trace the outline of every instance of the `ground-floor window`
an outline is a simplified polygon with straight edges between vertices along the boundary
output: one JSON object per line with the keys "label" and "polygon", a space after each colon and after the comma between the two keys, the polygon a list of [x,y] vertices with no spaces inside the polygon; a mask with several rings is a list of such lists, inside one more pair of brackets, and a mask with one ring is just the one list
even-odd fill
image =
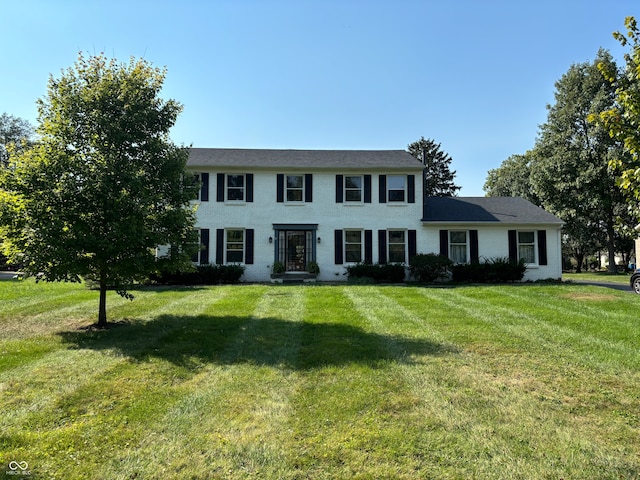
{"label": "ground-floor window", "polygon": [[391,263],[402,263],[406,262],[406,232],[402,230],[388,230],[388,261]]}
{"label": "ground-floor window", "polygon": [[226,263],[244,263],[245,239],[245,231],[242,229],[226,229]]}
{"label": "ground-floor window", "polygon": [[467,231],[449,231],[449,259],[457,264],[461,264],[468,263],[467,250]]}
{"label": "ground-floor window", "polygon": [[345,238],[344,246],[345,250],[345,261],[350,262],[357,263],[362,261],[362,230],[347,230],[344,232]]}
{"label": "ground-floor window", "polygon": [[535,231],[518,231],[518,258],[524,260],[525,263],[530,264],[535,264],[536,262],[535,254],[536,250],[535,243]]}

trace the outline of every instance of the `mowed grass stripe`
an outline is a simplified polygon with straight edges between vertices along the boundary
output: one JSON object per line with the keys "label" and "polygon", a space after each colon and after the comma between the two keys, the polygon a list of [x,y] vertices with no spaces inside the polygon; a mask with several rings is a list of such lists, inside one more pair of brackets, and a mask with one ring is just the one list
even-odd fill
{"label": "mowed grass stripe", "polygon": [[[139,323],[140,330],[132,333],[130,325],[103,332],[62,332],[59,340],[55,343],[59,348],[34,361],[4,372],[0,386],[0,403],[9,406],[10,414],[2,417],[2,431],[7,434],[14,451],[19,452],[26,447],[42,452],[73,447],[80,437],[84,439],[84,446],[89,453],[82,460],[89,466],[99,460],[88,458],[103,450],[100,443],[105,441],[104,434],[89,434],[105,420],[105,408],[111,415],[128,411],[157,414],[157,408],[151,410],[150,406],[159,405],[163,409],[170,405],[171,389],[166,388],[185,375],[178,369],[168,368],[161,362],[141,364],[134,357],[165,333]],[[199,295],[186,295],[168,302],[154,297],[157,314],[181,310],[186,304],[193,313],[198,303],[205,307],[207,302],[200,302],[206,292]],[[147,318],[154,316],[154,310],[147,310],[143,298],[137,305]],[[30,425],[28,433],[19,427],[24,424]],[[209,295],[209,303],[218,297]],[[135,344],[135,348],[128,348],[126,339],[130,345]],[[41,383],[46,378],[46,389]],[[85,438],[93,438],[88,444]]]}
{"label": "mowed grass stripe", "polygon": [[[575,308],[570,302],[566,302],[563,308],[548,308],[548,302],[544,303],[538,302],[534,308],[523,308],[527,297],[524,289],[503,287],[491,290],[491,295],[495,297],[489,303],[485,295],[465,295],[463,290],[456,290],[451,292],[452,299],[457,307],[476,319],[491,325],[492,329],[500,331],[510,339],[515,341],[514,345],[523,342],[529,352],[544,350],[555,353],[559,361],[570,361],[574,363],[581,364],[587,361],[594,366],[607,369],[618,368],[623,364],[631,370],[637,370],[640,364],[637,346],[632,343],[610,340],[591,334],[589,328],[560,321],[563,317],[568,318],[574,315]],[[511,297],[516,292],[523,296],[514,303]]]}
{"label": "mowed grass stripe", "polygon": [[[577,417],[575,405],[606,402],[609,395],[595,392],[585,395],[575,390],[590,382],[593,373],[577,369],[569,370],[563,364],[542,364],[525,349],[517,354],[496,347],[505,339],[497,334],[493,338],[492,355],[461,350],[461,354],[433,358],[420,369],[405,369],[404,378],[414,386],[415,395],[423,398],[424,413],[421,418],[431,433],[421,438],[428,446],[425,451],[438,452],[435,458],[441,467],[474,464],[474,469],[466,471],[463,476],[479,476],[483,478],[536,478],[555,469],[561,477],[565,468],[595,472],[616,453],[606,446],[609,440],[587,415]],[[495,310],[494,298],[480,288],[451,291],[409,288],[381,290],[409,309],[419,311],[425,296],[430,297],[432,318],[442,319],[452,304],[461,305],[460,297],[469,292],[474,299],[484,298],[487,310]],[[623,411],[632,417],[639,407],[632,388],[639,381],[636,376],[614,390],[618,397],[608,416],[613,423],[620,424],[616,412]],[[470,313],[479,309],[469,309],[464,304],[462,315],[466,314],[464,329],[468,329],[469,322],[476,322]],[[622,437],[632,432],[622,423],[616,428]],[[591,453],[586,457],[577,455],[566,458],[566,451]],[[624,463],[617,462],[611,468],[626,470]],[[434,312],[433,303],[440,305],[441,313]],[[420,314],[407,317],[419,318]],[[517,318],[525,318],[517,312]]]}
{"label": "mowed grass stripe", "polygon": [[[403,346],[395,345],[396,340],[393,336],[373,329],[365,310],[353,309],[352,287],[317,287],[308,289],[307,309],[308,313],[305,329],[303,375],[295,401],[295,415],[291,420],[292,436],[289,450],[299,453],[293,460],[294,471],[308,478],[414,478],[419,463],[415,459],[415,450],[407,439],[416,422],[416,400],[394,366],[407,360]],[[365,303],[369,292],[367,288],[356,287],[358,296]]]}
{"label": "mowed grass stripe", "polygon": [[[115,471],[147,478],[154,478],[154,473],[165,468],[171,471],[178,471],[187,467],[201,478],[221,477],[228,478],[244,478],[248,475],[269,472],[269,478],[278,478],[287,465],[282,444],[287,435],[283,424],[291,415],[289,397],[296,388],[296,373],[289,367],[294,364],[299,346],[299,329],[296,325],[304,315],[304,296],[301,290],[288,287],[268,289],[259,286],[240,290],[242,301],[231,304],[219,304],[214,316],[208,319],[213,324],[220,323],[224,328],[222,333],[226,341],[218,346],[218,361],[204,365],[201,372],[182,386],[184,394],[151,430],[159,432],[143,440],[135,451],[121,459]],[[260,296],[252,295],[250,302],[245,294],[260,291]],[[106,470],[103,478],[110,478],[111,471]],[[237,328],[231,328],[231,322],[237,323]],[[208,342],[205,336],[199,342]]]}

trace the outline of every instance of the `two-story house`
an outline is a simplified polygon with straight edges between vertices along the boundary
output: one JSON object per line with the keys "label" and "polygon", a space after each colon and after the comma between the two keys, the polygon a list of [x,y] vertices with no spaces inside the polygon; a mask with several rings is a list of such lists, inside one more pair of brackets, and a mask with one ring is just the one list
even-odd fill
{"label": "two-story house", "polygon": [[[407,263],[415,253],[442,252],[457,262],[470,262],[486,256],[522,256],[535,268],[528,271],[527,279],[560,278],[560,220],[521,199],[503,199],[499,206],[512,205],[510,213],[479,216],[478,210],[486,209],[482,199],[467,205],[468,216],[458,214],[464,207],[465,198],[449,207],[438,200],[424,198],[423,165],[405,151],[271,150],[192,148],[187,166],[200,180],[202,187],[198,197],[197,222],[202,247],[196,263],[243,264],[246,268],[243,281],[269,281],[274,263],[279,262],[287,273],[293,275],[308,271],[314,262],[319,268],[318,281],[346,280],[345,266],[358,262],[381,263]],[[443,211],[459,212],[452,217],[443,216]]]}

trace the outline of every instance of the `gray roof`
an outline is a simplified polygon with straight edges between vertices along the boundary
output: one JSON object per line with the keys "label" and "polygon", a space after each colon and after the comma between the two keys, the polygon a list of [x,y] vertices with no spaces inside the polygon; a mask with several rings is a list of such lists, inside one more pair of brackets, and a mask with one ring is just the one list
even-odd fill
{"label": "gray roof", "polygon": [[406,151],[400,150],[289,150],[255,149],[192,148],[191,148],[187,166],[191,168],[206,167],[276,168],[296,168],[331,169],[338,170],[342,169],[413,170],[422,170],[423,165]]}
{"label": "gray roof", "polygon": [[562,220],[521,197],[426,197],[424,204],[424,222],[442,223],[453,222],[476,223],[525,224],[554,224],[559,226],[563,224]]}

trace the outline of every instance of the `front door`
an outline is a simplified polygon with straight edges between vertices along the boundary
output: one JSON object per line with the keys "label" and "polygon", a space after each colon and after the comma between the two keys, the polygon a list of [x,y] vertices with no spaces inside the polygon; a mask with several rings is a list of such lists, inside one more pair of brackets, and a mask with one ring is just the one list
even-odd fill
{"label": "front door", "polygon": [[306,271],[306,260],[307,256],[306,247],[306,231],[286,231],[286,245],[285,249],[286,253],[285,262],[285,267],[287,272]]}

